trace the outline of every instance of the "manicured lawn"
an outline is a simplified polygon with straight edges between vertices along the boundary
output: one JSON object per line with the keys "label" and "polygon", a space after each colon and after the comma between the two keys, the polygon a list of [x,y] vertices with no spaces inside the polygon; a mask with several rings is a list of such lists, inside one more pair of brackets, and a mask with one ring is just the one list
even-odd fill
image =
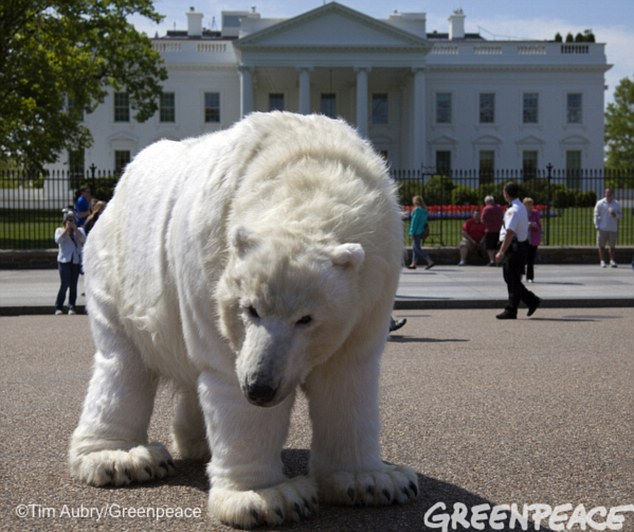
{"label": "manicured lawn", "polygon": [[[39,249],[56,247],[53,238],[55,228],[61,225],[61,212],[57,210],[16,211],[7,209],[0,209],[0,249]],[[569,208],[561,211],[561,215],[542,220],[544,239],[542,245],[563,246],[586,246],[595,244],[595,230],[593,224],[593,207],[585,208]],[[430,237],[425,241],[425,246],[457,246],[460,239],[460,231],[465,219],[431,219],[430,224]],[[624,209],[619,225],[618,245],[634,245],[634,215],[631,209]],[[410,222],[406,220],[404,224],[404,233],[407,247],[412,245],[407,233]]]}
{"label": "manicured lawn", "polygon": [[[596,231],[593,224],[593,207],[571,208],[561,210],[561,215],[549,219],[543,218],[541,222],[544,235],[542,245],[561,246],[585,246],[594,245],[596,240]],[[461,230],[464,219],[431,219],[430,224],[430,236],[424,244],[429,247],[440,246],[457,246],[460,240]],[[622,218],[619,223],[619,233],[617,245],[634,245],[634,216],[631,209],[624,209]],[[411,247],[411,241],[408,236],[409,221],[404,221],[404,230],[407,245]]]}

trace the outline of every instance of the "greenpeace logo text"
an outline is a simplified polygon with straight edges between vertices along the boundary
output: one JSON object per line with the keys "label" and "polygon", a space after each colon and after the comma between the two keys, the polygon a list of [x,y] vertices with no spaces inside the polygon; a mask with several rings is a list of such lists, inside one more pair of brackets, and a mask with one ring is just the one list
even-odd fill
{"label": "greenpeace logo text", "polygon": [[468,507],[461,502],[454,503],[450,511],[443,502],[437,502],[427,510],[424,516],[424,523],[426,527],[446,532],[450,530],[539,530],[548,529],[554,531],[575,530],[622,530],[626,513],[634,511],[634,504],[616,506],[608,508],[602,506],[586,509],[583,504],[575,506],[569,503],[552,507],[546,504],[523,504],[521,513],[517,504],[503,504],[492,506],[486,503]]}

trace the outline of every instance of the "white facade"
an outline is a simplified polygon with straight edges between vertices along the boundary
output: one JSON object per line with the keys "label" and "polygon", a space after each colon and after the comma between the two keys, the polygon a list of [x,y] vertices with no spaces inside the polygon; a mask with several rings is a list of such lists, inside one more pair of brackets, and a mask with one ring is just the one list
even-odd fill
{"label": "white facade", "polygon": [[[428,33],[424,13],[395,13],[386,20],[378,20],[333,2],[291,19],[265,19],[255,12],[223,12],[222,32],[202,31],[199,13],[188,12],[189,32],[168,32],[167,36],[154,39],[154,47],[162,53],[169,75],[163,91],[174,94],[174,121],[160,121],[159,113],[144,123],[135,122],[132,110],[129,121],[115,121],[113,94],[85,121],[94,136],[94,145],[84,153],[84,165],[109,170],[128,153],[132,157],[145,146],[161,138],[180,139],[226,128],[250,111],[267,111],[282,96],[284,109],[303,113],[324,111],[328,106],[364,134],[395,168],[434,168],[441,163],[455,169],[478,169],[489,158],[496,169],[521,169],[528,157],[541,169],[549,162],[558,167],[603,168],[604,74],[608,67],[602,43],[560,43],[541,41],[488,41],[464,31],[465,17],[460,10],[450,16],[448,34]],[[206,92],[217,96],[206,97],[219,103],[218,122],[214,110],[205,115]]]}

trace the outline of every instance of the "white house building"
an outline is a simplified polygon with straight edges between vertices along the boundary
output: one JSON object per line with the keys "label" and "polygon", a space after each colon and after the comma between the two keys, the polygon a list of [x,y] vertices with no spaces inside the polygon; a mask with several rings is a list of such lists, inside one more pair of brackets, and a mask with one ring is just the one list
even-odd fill
{"label": "white house building", "polygon": [[94,143],[75,164],[118,171],[141,149],[160,138],[180,139],[226,128],[250,112],[282,109],[302,113],[322,113],[343,118],[356,127],[395,168],[478,169],[541,169],[549,162],[559,168],[602,168],[604,140],[604,74],[608,68],[603,44],[541,41],[487,41],[477,34],[465,33],[465,16],[460,9],[450,15],[448,33],[427,32],[425,13],[394,13],[383,21],[333,2],[289,19],[266,19],[256,12],[223,11],[221,31],[202,29],[203,13],[187,11],[187,31],[169,31],[166,36],[153,38],[153,45],[163,56],[169,76],[165,83],[159,113],[144,123],[135,122],[125,93],[111,93],[102,105],[84,120],[94,136]]}

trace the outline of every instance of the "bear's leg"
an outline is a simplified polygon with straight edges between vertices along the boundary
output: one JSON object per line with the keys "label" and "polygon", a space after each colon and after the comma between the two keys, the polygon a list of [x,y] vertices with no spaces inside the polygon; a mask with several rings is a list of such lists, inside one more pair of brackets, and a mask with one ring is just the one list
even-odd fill
{"label": "bear's leg", "polygon": [[315,483],[308,477],[300,476],[290,479],[284,475],[280,452],[287,436],[291,409],[294,401],[294,393],[274,407],[261,407],[250,404],[244,396],[235,377],[226,377],[204,372],[199,379],[200,403],[204,413],[213,458],[207,468],[211,486],[209,497],[209,512],[224,522],[238,527],[249,528],[260,525],[275,526],[287,521],[297,521],[317,511],[317,493]]}
{"label": "bear's leg", "polygon": [[320,500],[327,503],[354,505],[385,505],[393,502],[404,503],[416,497],[419,489],[417,475],[413,470],[405,466],[386,464],[380,460],[379,435],[380,428],[378,398],[380,358],[388,332],[389,317],[379,312],[381,318],[360,329],[348,339],[341,350],[311,372],[304,386],[309,402],[309,407],[313,428],[313,436],[311,448],[311,474],[317,481]]}
{"label": "bear's leg", "polygon": [[69,461],[71,476],[91,485],[125,485],[135,481],[141,482],[166,476],[174,471],[174,465],[168,452],[160,443],[147,443],[147,431],[152,411],[158,379],[144,364],[135,347],[109,321],[92,314],[91,318],[93,334],[97,348],[93,374],[84,403],[79,423],[71,438],[69,453]]}
{"label": "bear's leg", "polygon": [[172,440],[173,448],[181,458],[188,459],[194,459],[209,460],[210,456],[209,445],[206,437],[204,419],[199,403],[198,395],[195,389],[190,390],[178,390],[175,411],[175,417],[172,429]]}

